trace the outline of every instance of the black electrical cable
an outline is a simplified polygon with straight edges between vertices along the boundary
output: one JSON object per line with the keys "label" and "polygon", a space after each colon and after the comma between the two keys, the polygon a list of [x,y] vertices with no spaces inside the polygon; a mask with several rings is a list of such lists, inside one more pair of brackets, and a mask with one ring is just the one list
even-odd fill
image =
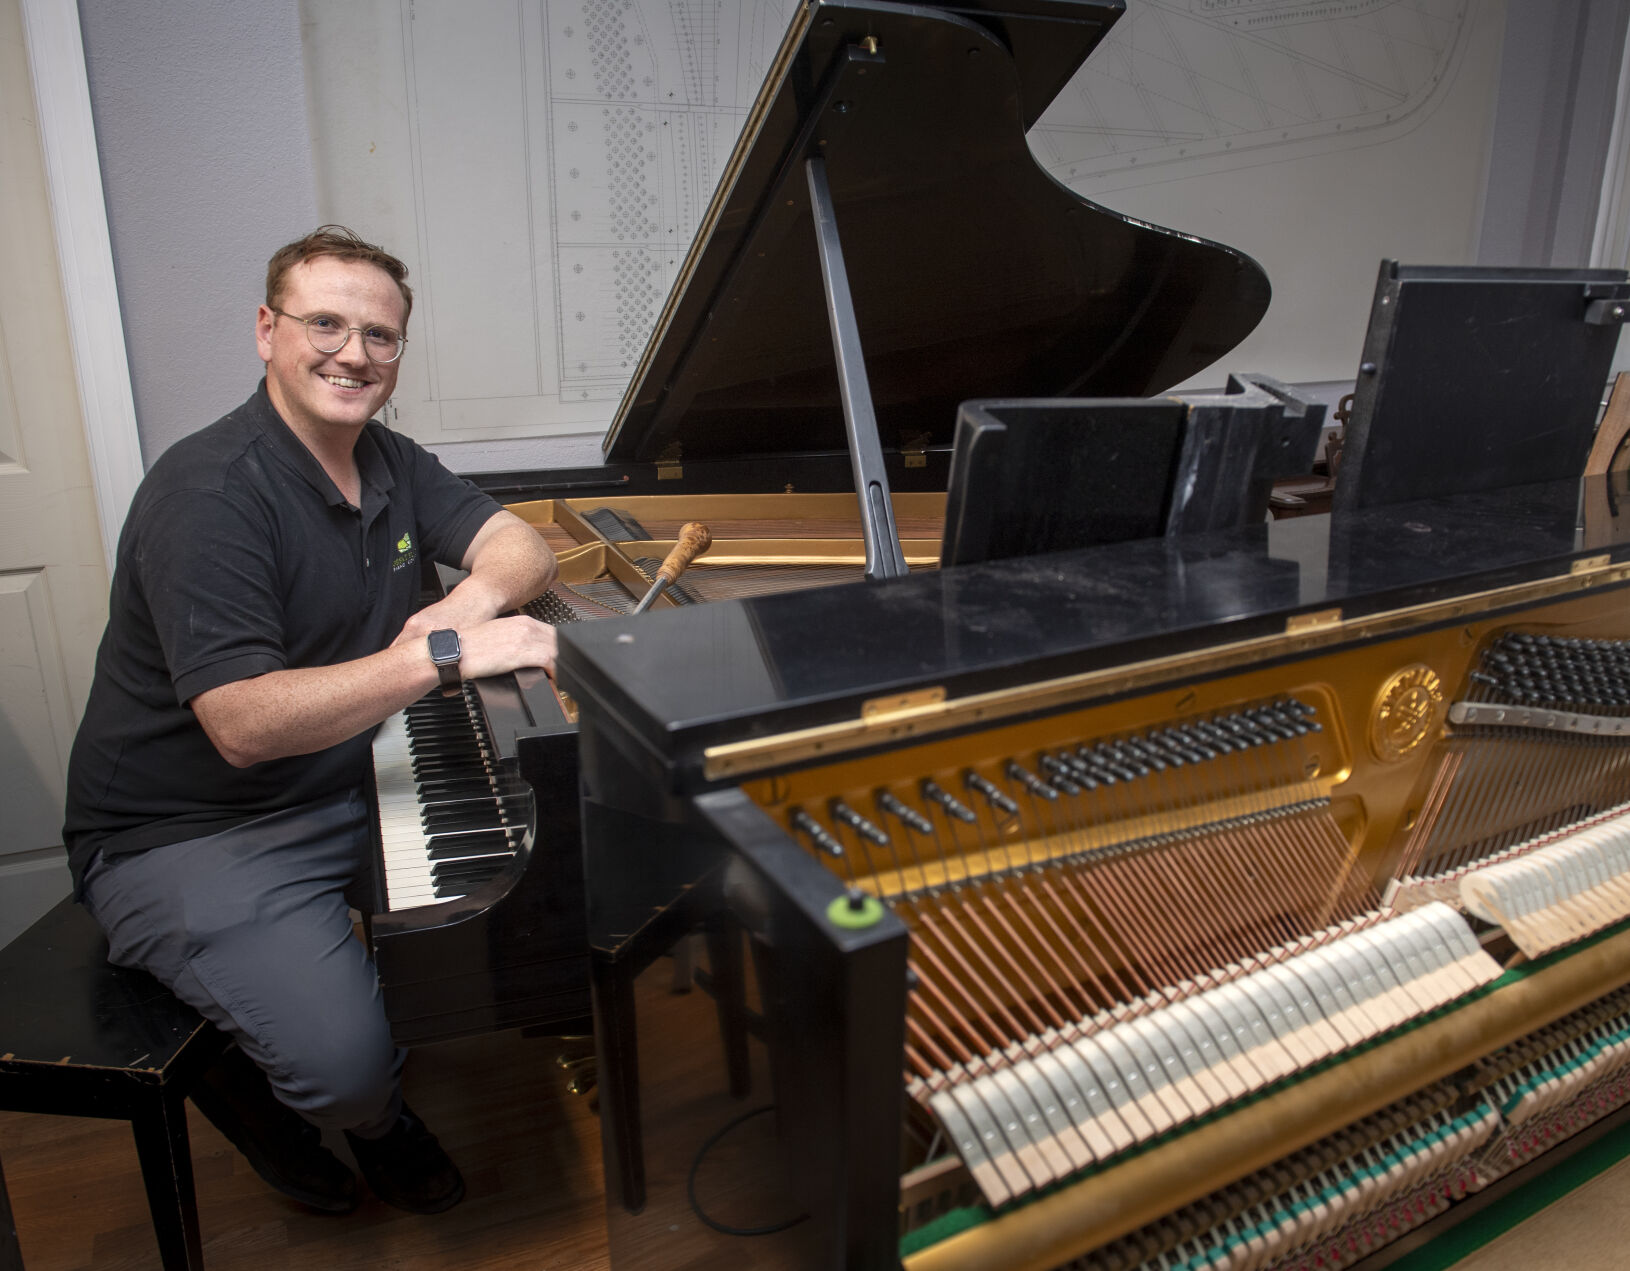
{"label": "black electrical cable", "polygon": [[775,1103],[750,1110],[735,1117],[707,1138],[698,1149],[691,1165],[687,1180],[687,1198],[696,1217],[708,1227],[722,1234],[733,1236],[750,1237],[772,1235],[788,1229],[807,1219],[808,1215],[804,1214],[770,1225],[747,1228],[733,1227],[716,1221],[704,1212],[696,1196],[696,1179],[706,1154],[730,1132],[752,1118],[775,1110]]}

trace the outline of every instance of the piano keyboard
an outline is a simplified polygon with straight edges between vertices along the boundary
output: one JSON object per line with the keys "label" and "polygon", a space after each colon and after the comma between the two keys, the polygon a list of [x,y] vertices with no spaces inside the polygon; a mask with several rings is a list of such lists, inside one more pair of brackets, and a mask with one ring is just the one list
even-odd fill
{"label": "piano keyboard", "polygon": [[480,712],[466,693],[444,698],[439,689],[382,723],[373,744],[382,863],[387,911],[410,908],[464,897],[500,873],[515,854],[531,822],[531,792],[525,782],[499,765],[483,731]]}

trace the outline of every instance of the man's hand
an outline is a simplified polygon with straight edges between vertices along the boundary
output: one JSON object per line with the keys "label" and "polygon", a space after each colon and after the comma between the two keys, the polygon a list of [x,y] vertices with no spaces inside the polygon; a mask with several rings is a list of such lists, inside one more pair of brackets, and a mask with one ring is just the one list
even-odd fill
{"label": "man's hand", "polygon": [[554,581],[558,571],[554,555],[537,531],[507,510],[494,514],[477,533],[460,564],[470,572],[445,598],[411,616],[391,647],[422,640],[433,630],[455,628],[467,640],[467,631],[540,595]]}
{"label": "man's hand", "polygon": [[462,653],[459,669],[463,678],[480,678],[523,668],[540,668],[553,675],[557,648],[555,628],[526,616],[517,615],[500,618],[459,630]]}

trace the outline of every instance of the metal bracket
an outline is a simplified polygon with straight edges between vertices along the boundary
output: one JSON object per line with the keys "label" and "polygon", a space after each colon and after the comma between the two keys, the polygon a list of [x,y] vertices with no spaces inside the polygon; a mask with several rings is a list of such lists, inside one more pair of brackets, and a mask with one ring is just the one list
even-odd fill
{"label": "metal bracket", "polygon": [[1623,299],[1606,298],[1587,301],[1584,320],[1587,324],[1598,325],[1622,325],[1630,315],[1630,303]]}
{"label": "metal bracket", "polygon": [[890,493],[855,313],[828,185],[825,160],[815,156],[804,161],[832,333],[836,365],[865,544],[866,576],[871,579],[902,577],[908,573],[895,524]]}

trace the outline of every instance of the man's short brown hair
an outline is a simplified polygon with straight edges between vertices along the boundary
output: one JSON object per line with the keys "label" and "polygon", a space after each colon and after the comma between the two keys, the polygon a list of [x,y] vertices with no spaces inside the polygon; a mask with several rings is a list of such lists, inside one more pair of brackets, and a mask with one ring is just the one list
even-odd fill
{"label": "man's short brown hair", "polygon": [[404,263],[375,244],[368,243],[353,231],[341,225],[327,224],[279,249],[269,260],[266,281],[266,306],[277,309],[288,272],[296,265],[318,257],[331,256],[344,260],[372,264],[384,270],[397,284],[404,302],[403,324],[404,328],[413,303],[412,291],[406,281],[408,270]]}

